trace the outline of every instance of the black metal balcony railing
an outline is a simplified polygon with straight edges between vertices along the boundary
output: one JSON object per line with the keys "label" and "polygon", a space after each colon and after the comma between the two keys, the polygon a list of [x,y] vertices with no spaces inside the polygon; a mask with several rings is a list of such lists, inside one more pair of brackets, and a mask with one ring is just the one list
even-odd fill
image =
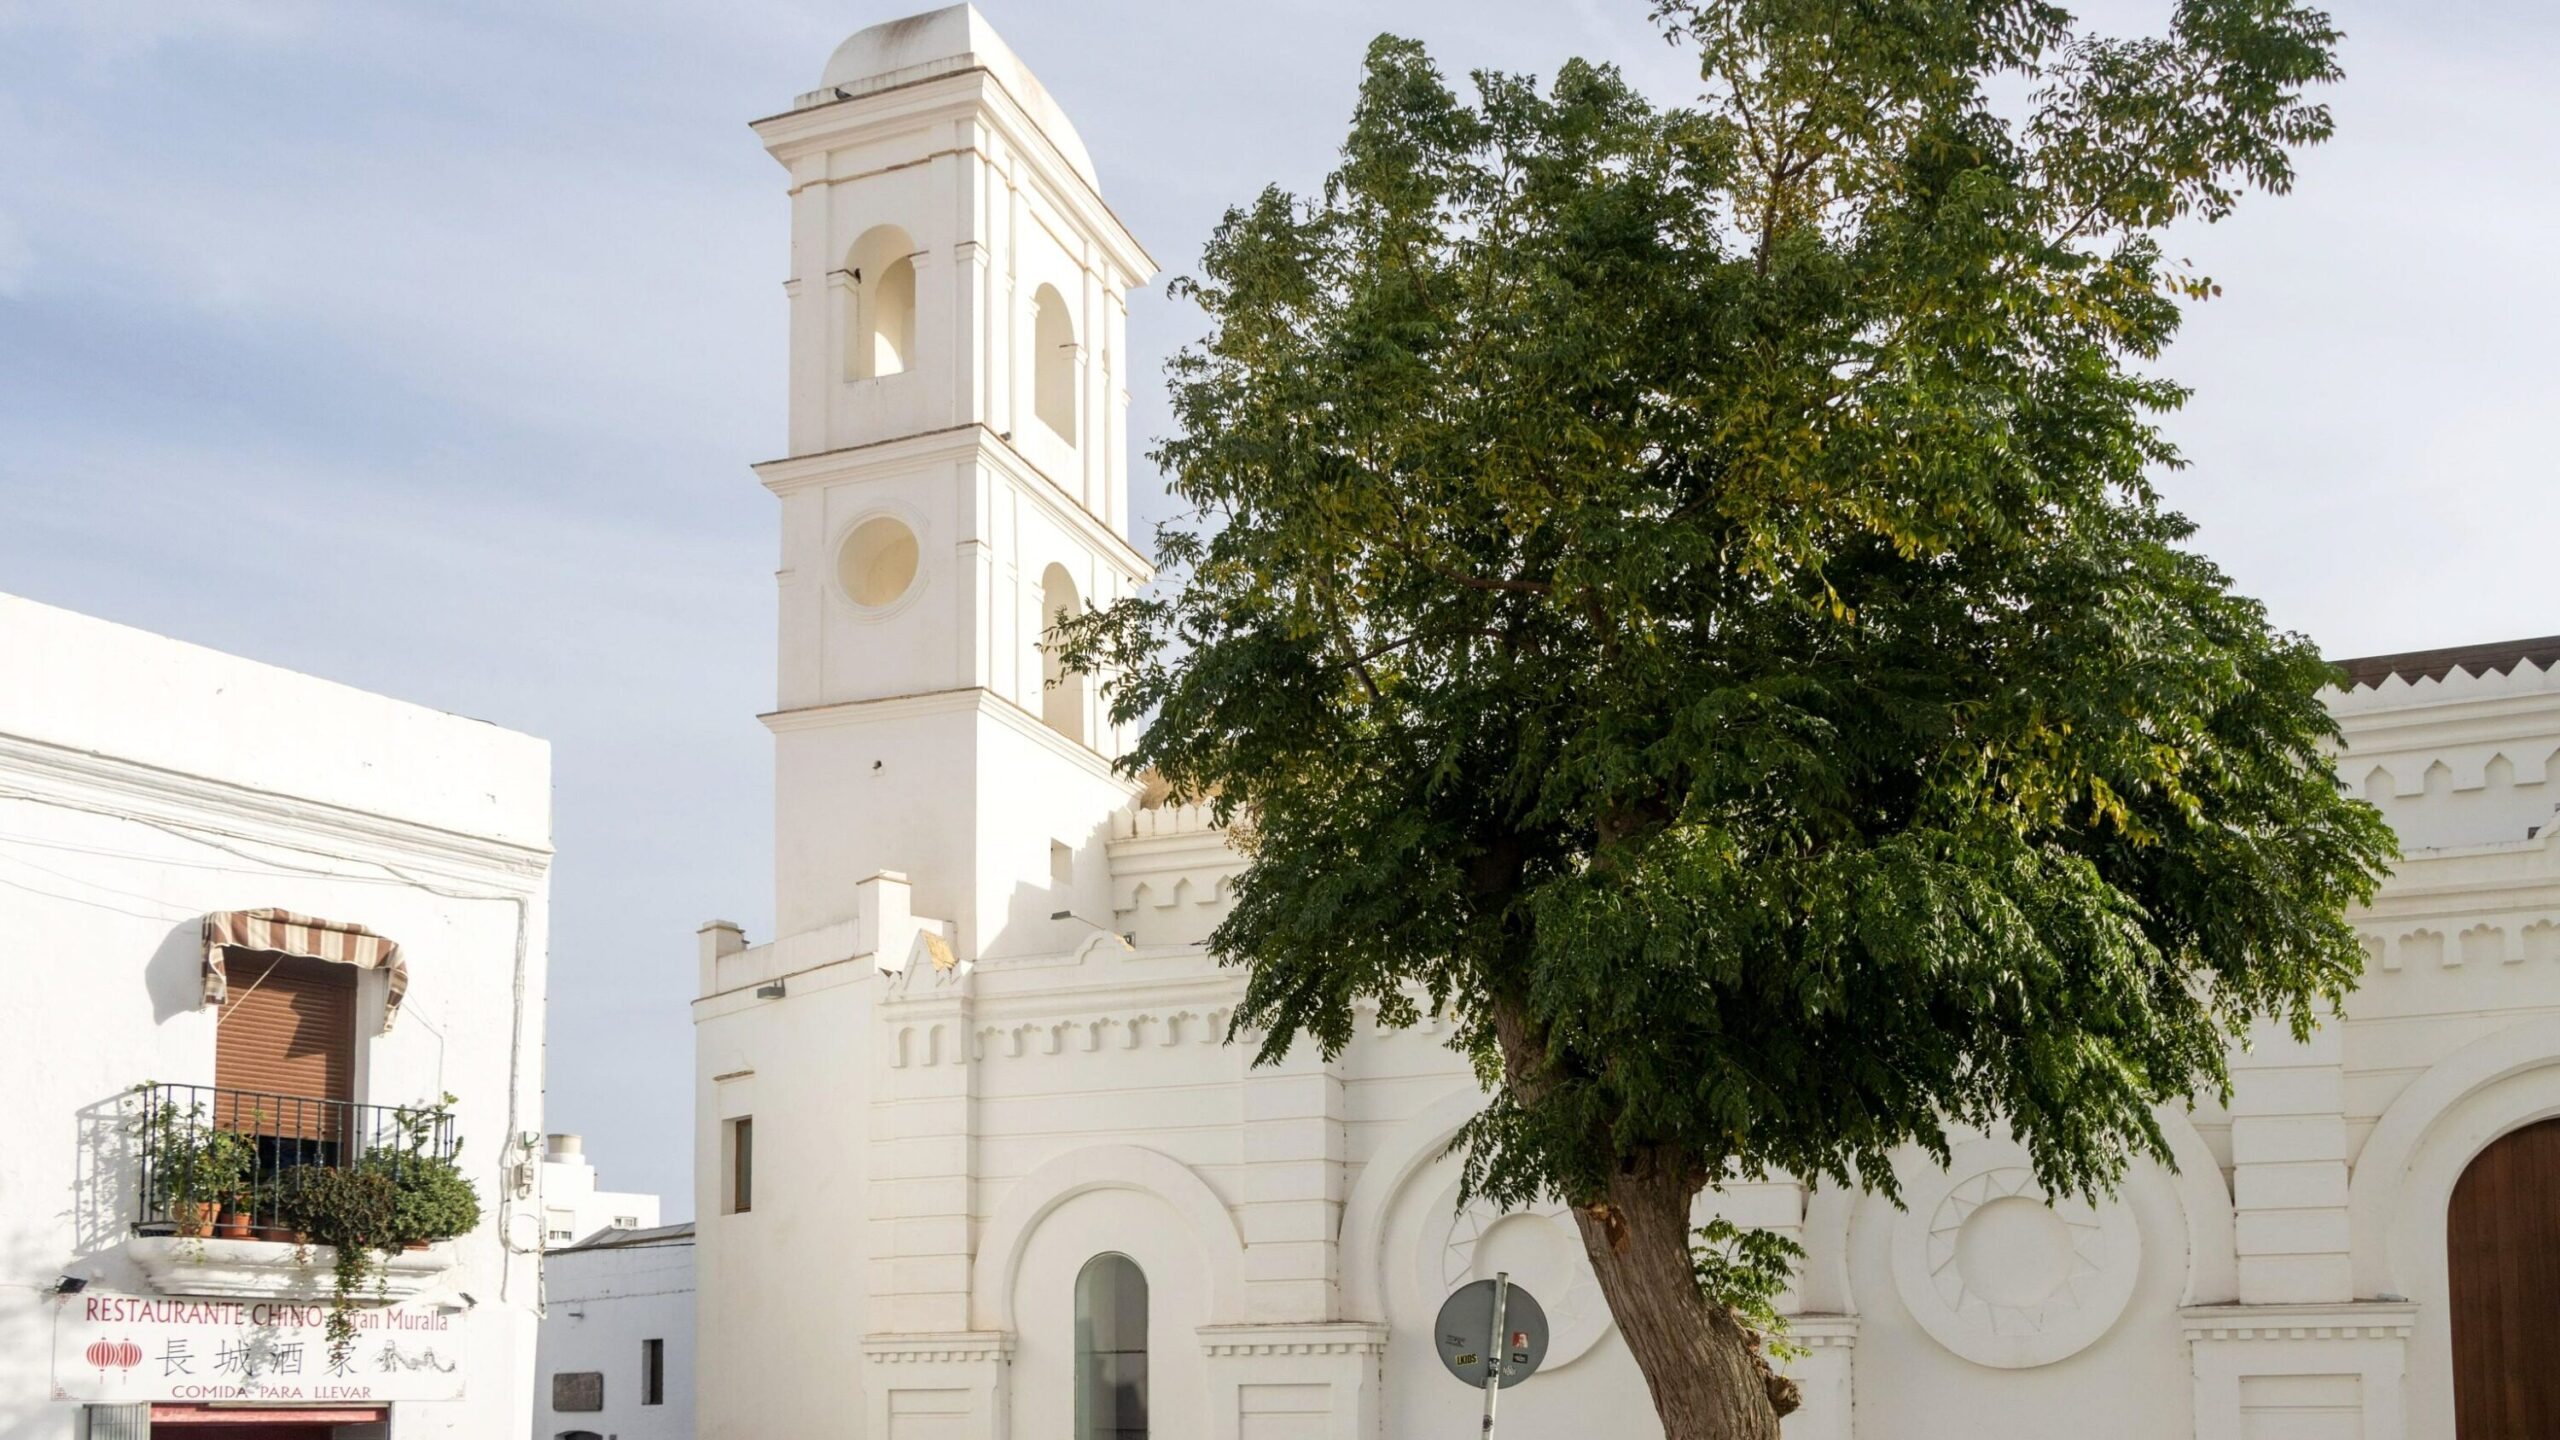
{"label": "black metal balcony railing", "polygon": [[298,1169],[309,1166],[349,1167],[371,1156],[452,1160],[458,1147],[453,1118],[440,1110],[376,1105],[204,1086],[153,1083],[136,1088],[143,1106],[137,1135],[139,1213],[135,1227],[142,1233],[220,1235],[232,1238],[290,1239],[286,1205]]}

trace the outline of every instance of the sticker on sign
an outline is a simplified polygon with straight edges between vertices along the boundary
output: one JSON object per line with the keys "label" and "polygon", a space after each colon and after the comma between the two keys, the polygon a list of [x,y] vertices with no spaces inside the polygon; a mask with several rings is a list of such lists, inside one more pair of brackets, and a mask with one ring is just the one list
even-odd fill
{"label": "sticker on sign", "polygon": [[[1459,1379],[1483,1389],[1499,1363],[1501,1388],[1509,1388],[1534,1373],[1545,1358],[1549,1343],[1549,1326],[1541,1306],[1528,1291],[1516,1283],[1508,1285],[1499,1331],[1496,1327],[1497,1280],[1478,1280],[1453,1292],[1440,1310],[1435,1327],[1436,1349],[1445,1367]],[[1507,1347],[1495,1343],[1507,1338]]]}

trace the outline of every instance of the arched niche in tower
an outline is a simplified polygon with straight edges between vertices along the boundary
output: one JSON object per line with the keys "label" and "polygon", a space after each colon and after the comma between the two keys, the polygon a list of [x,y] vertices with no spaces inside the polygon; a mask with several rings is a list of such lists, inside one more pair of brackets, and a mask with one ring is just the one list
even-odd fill
{"label": "arched niche in tower", "polygon": [[1032,377],[1033,410],[1038,419],[1071,446],[1077,442],[1076,365],[1076,338],[1073,321],[1064,298],[1053,285],[1042,284],[1034,296],[1034,361]]}
{"label": "arched niche in tower", "polygon": [[845,374],[848,380],[875,379],[904,372],[912,363],[916,329],[916,279],[912,256],[916,248],[905,230],[893,225],[874,226],[854,242],[846,257]]}
{"label": "arched niche in tower", "polygon": [[1071,619],[1082,613],[1082,603],[1073,579],[1062,565],[1052,563],[1043,573],[1041,584],[1041,646],[1043,686],[1041,712],[1044,724],[1073,741],[1084,742],[1085,676],[1066,670],[1061,661],[1056,627],[1062,618]]}

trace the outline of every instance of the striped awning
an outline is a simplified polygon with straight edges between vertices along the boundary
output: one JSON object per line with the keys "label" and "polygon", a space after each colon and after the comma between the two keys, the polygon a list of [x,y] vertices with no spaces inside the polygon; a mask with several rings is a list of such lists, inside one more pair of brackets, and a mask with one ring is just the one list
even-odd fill
{"label": "striped awning", "polygon": [[397,943],[362,926],[303,915],[276,908],[207,913],[203,921],[204,951],[203,1004],[217,1007],[228,997],[227,952],[277,953],[387,972],[388,987],[382,1031],[387,1034],[395,1020],[407,985],[407,971]]}

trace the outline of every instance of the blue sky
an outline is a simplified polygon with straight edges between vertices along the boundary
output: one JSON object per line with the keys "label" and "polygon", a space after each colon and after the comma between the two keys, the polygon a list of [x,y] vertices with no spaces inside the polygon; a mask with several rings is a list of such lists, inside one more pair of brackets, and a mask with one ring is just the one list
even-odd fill
{"label": "blue sky", "polygon": [[[0,0],[0,589],[545,735],[558,779],[549,1125],[584,1132],[609,1186],[659,1190],[686,1215],[693,927],[717,914],[770,934],[769,747],[753,716],[772,700],[773,505],[744,467],[780,452],[785,212],[779,173],[743,127],[808,88],[842,36],[907,7],[840,3],[304,3],[300,0]],[[2349,80],[2333,93],[2340,138],[2304,159],[2300,185],[2176,246],[2224,284],[2167,361],[2200,395],[2170,426],[2193,464],[2163,486],[2242,585],[2339,656],[2560,631],[2560,473],[2551,459],[2560,155],[2549,142],[2560,23],[2528,3],[2339,6]],[[1567,53],[1617,61],[1661,100],[1686,98],[1692,76],[1629,0],[1233,4],[992,0],[982,7],[1077,121],[1115,208],[1173,274],[1188,269],[1217,214],[1271,180],[1306,188],[1330,163],[1366,41],[1382,27],[1426,39],[1451,73],[1485,64],[1549,74]],[[1137,437],[1164,430],[1159,364],[1196,323],[1153,291],[1132,303]],[[2147,24],[2162,5],[2092,6],[2112,24]],[[1140,529],[1162,509],[1141,458]]]}

